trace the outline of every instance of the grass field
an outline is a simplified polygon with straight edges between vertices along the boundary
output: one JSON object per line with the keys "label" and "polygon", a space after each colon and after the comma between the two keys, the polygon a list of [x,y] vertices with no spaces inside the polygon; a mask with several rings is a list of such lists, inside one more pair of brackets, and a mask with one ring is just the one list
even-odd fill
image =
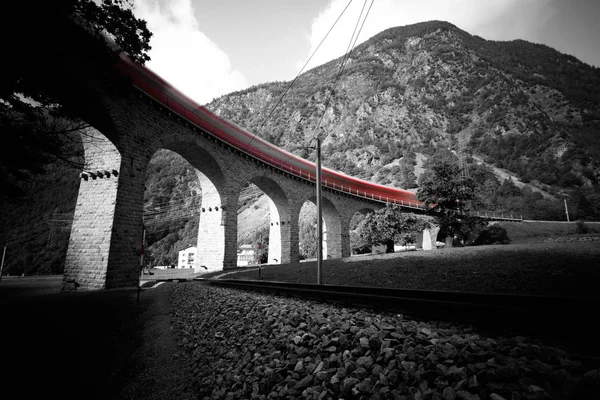
{"label": "grass field", "polygon": [[[538,221],[524,221],[520,223],[508,222],[495,223],[496,225],[505,229],[512,243],[516,244],[523,243],[533,243],[542,241],[550,237],[575,236],[579,236],[586,235],[578,232],[579,228],[577,222]],[[587,230],[589,235],[594,235],[600,232],[600,222],[584,222],[583,229]]]}
{"label": "grass field", "polygon": [[[596,299],[600,298],[597,288],[600,283],[600,241],[563,243],[553,243],[549,239],[571,237],[580,239],[588,236],[597,237],[600,230],[600,223],[586,223],[588,234],[577,234],[577,223],[528,221],[521,223],[499,223],[507,232],[512,244],[441,249],[434,251],[410,251],[387,254],[354,256],[345,259],[327,260],[323,262],[322,281],[327,284],[353,285],[415,289],[494,293],[511,293],[541,295],[583,296]],[[300,283],[317,283],[316,261],[310,261],[283,265],[261,266],[260,279]],[[223,276],[225,271],[213,272],[209,274],[195,274],[188,270],[154,270],[155,275],[144,275],[141,279],[150,281],[159,279]],[[224,276],[229,279],[259,279],[258,267],[248,267]]]}
{"label": "grass field", "polygon": [[[453,248],[434,251],[417,251],[366,256],[357,256],[346,259],[323,261],[322,282],[328,284],[370,286],[413,289],[495,293],[513,293],[539,295],[572,296],[600,299],[597,288],[600,283],[600,241],[590,242],[522,244]],[[300,283],[317,283],[316,261],[261,267],[261,279]],[[258,279],[258,268],[226,275],[227,279]]]}

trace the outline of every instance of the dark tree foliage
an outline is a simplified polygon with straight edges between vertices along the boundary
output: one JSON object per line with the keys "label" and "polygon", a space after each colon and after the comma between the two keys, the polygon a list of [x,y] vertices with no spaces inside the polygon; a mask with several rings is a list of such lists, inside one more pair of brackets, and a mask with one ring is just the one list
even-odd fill
{"label": "dark tree foliage", "polygon": [[438,150],[424,163],[425,171],[419,179],[419,189],[417,193],[417,198],[425,203],[429,210],[430,214],[434,215],[440,227],[440,231],[445,233],[447,247],[452,247],[454,235],[464,235],[466,221],[465,216],[471,202],[476,200],[475,184],[471,178],[461,178],[461,171],[456,157],[448,151]]}
{"label": "dark tree foliage", "polygon": [[73,72],[72,59],[87,60],[87,65],[94,65],[109,72],[118,54],[109,44],[107,37],[139,63],[143,63],[148,60],[149,42],[151,35],[146,26],[146,22],[135,17],[131,9],[133,3],[129,0],[104,0],[99,4],[91,0],[59,0],[49,2],[24,2],[4,3],[0,12],[0,31],[3,38],[3,71],[0,77],[0,133],[4,144],[0,153],[0,196],[17,195],[17,183],[41,171],[49,162],[64,161],[75,163],[82,160],[73,159],[78,149],[73,133],[85,127],[80,118],[80,110],[76,111],[66,104],[85,103],[75,99],[67,99],[68,86],[81,84]]}
{"label": "dark tree foliage", "polygon": [[396,243],[404,245],[416,242],[416,234],[421,231],[429,223],[427,219],[422,216],[404,212],[400,207],[389,204],[386,207],[369,214],[359,223],[357,241],[354,246],[357,253],[363,252],[364,248],[369,248],[375,245],[386,245],[386,253],[394,252],[394,244]]}
{"label": "dark tree foliage", "polygon": [[505,244],[511,243],[506,230],[501,227],[492,225],[488,227],[481,232],[473,244],[477,245]]}
{"label": "dark tree foliage", "polygon": [[255,263],[260,264],[267,263],[271,260],[268,259],[269,247],[269,227],[265,227],[256,232],[252,245],[255,250]]}

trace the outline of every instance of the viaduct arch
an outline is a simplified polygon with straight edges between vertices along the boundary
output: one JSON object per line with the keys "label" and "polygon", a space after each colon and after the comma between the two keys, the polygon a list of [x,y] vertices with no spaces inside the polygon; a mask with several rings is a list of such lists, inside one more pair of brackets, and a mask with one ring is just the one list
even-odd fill
{"label": "viaduct arch", "polygon": [[[62,290],[95,290],[138,285],[139,279],[139,264],[141,247],[144,186],[148,162],[158,149],[171,149],[188,161],[196,171],[203,192],[200,216],[196,270],[205,265],[209,270],[237,268],[237,206],[241,190],[251,182],[260,188],[271,200],[269,262],[293,262],[299,260],[299,216],[302,205],[307,201],[315,202],[315,185],[310,176],[298,175],[272,165],[221,139],[167,107],[162,103],[130,86],[126,89],[114,90],[97,87],[75,95],[95,98],[90,103],[102,108],[93,113],[87,113],[89,123],[96,127],[82,136],[87,165],[81,174],[81,181],[67,255]],[[355,213],[368,209],[374,210],[385,206],[385,200],[345,191],[334,186],[323,190],[323,217],[327,230],[327,253],[330,258],[350,257],[349,225]]]}

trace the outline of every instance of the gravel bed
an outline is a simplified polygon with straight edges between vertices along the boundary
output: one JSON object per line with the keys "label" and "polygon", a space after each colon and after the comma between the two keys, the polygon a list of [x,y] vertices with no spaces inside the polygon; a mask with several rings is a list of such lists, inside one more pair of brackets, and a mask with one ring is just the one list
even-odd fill
{"label": "gravel bed", "polygon": [[600,363],[597,359],[581,358],[567,349],[549,346],[531,337],[488,337],[469,326],[433,321],[423,322],[392,313],[377,313],[362,309],[346,308],[309,301],[208,286],[190,282],[177,284],[171,295],[173,324],[180,355],[191,369],[193,391],[199,399],[439,399],[445,400],[588,399],[600,393]]}

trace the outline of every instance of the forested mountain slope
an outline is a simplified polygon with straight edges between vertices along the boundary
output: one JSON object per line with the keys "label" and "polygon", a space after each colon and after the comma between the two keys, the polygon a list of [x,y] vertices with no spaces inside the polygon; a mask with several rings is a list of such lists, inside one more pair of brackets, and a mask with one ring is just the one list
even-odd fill
{"label": "forested mountain slope", "polygon": [[[523,41],[495,42],[473,36],[446,22],[432,21],[386,30],[356,47],[344,65],[340,58],[306,72],[290,87],[290,82],[266,83],[217,98],[206,106],[219,115],[295,154],[314,160],[315,135],[319,133],[323,139],[323,166],[379,183],[414,190],[422,161],[441,149],[465,154],[470,176],[477,182],[481,200],[476,206],[481,210],[518,214],[530,219],[565,219],[563,201],[568,200],[571,218],[599,219],[600,205],[600,70],[546,46]],[[149,242],[148,252],[153,254],[158,265],[176,262],[177,251],[196,241],[197,209],[201,196],[194,170],[174,153],[160,150],[151,162],[147,179],[144,210]],[[254,242],[267,227],[257,214],[264,216],[267,208],[256,188],[250,187],[240,198],[240,242]],[[22,217],[14,207],[5,213],[7,223]],[[310,222],[302,221],[302,239],[313,235]],[[22,260],[21,264],[25,269],[29,264]],[[38,210],[54,210],[55,206]]]}

